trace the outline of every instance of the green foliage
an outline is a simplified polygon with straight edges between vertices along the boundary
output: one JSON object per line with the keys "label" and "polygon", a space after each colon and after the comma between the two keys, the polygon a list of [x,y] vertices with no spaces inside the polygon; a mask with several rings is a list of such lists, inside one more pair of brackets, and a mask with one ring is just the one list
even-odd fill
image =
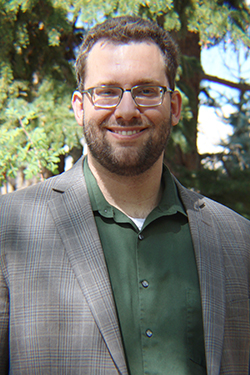
{"label": "green foliage", "polygon": [[0,156],[0,183],[4,181],[8,176],[14,178],[20,166],[25,167],[24,173],[27,179],[31,178],[34,176],[42,174],[43,168],[46,168],[52,172],[56,173],[59,160],[58,156],[64,153],[64,147],[58,147],[58,141],[54,142],[52,140],[52,135],[50,134],[51,139],[48,143],[48,137],[44,129],[45,128],[33,126],[37,119],[38,120],[35,106],[24,101],[14,99],[11,102],[5,113],[6,115],[6,122],[0,128],[0,143],[1,147]]}
{"label": "green foliage", "polygon": [[59,156],[65,153],[65,144],[71,149],[76,146],[80,147],[81,130],[77,128],[71,108],[70,99],[75,87],[75,80],[73,67],[74,49],[79,44],[79,36],[67,18],[69,5],[60,1],[20,1],[1,1],[0,8],[1,21],[0,36],[4,43],[0,43],[0,140],[1,144],[0,163],[0,185],[10,177],[15,177],[19,168],[24,168],[24,173],[27,179],[37,175],[42,178],[47,169],[53,174],[58,173]]}

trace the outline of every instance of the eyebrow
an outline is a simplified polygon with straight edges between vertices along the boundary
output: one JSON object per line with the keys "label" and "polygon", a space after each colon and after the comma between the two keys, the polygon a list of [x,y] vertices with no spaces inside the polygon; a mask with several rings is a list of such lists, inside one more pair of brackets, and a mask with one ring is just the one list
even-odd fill
{"label": "eyebrow", "polygon": [[[136,83],[132,86],[143,85],[163,85],[158,81],[150,79],[141,79],[134,82]],[[101,82],[95,85],[95,87],[102,86],[109,86],[120,87],[120,85],[117,81],[113,80],[108,80],[110,81],[105,81],[105,83]]]}

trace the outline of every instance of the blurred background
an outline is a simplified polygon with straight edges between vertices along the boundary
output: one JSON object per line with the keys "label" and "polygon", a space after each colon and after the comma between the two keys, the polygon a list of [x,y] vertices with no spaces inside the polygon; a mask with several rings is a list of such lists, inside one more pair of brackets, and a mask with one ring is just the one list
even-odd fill
{"label": "blurred background", "polygon": [[156,21],[160,26],[169,31],[180,47],[181,57],[177,80],[177,87],[183,96],[183,111],[179,126],[174,127],[171,139],[167,146],[165,161],[171,170],[184,185],[228,206],[250,219],[250,27],[250,1],[233,0],[229,1],[215,0],[111,0],[107,1],[93,0],[70,1],[66,0],[0,0],[0,190],[2,194],[30,185],[62,172],[78,160],[84,151],[84,141],[81,128],[77,126],[71,106],[71,96],[76,87],[74,63],[78,48],[84,34],[94,24],[110,17],[122,15],[138,15]]}

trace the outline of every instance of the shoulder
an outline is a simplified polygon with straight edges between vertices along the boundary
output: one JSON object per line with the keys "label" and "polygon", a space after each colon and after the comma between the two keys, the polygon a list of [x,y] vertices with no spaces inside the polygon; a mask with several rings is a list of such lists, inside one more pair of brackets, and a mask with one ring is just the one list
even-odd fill
{"label": "shoulder", "polygon": [[8,194],[0,196],[0,204],[4,204],[6,202],[10,203],[17,200],[25,199],[30,200],[38,199],[42,197],[49,200],[53,193],[54,190],[60,190],[63,192],[73,185],[77,178],[83,178],[82,166],[83,158],[81,158],[71,169],[56,176],[50,178],[42,182],[36,184],[29,187],[24,188]]}
{"label": "shoulder", "polygon": [[183,203],[187,211],[191,217],[201,215],[200,217],[206,221],[210,221],[215,226],[222,231],[231,231],[235,232],[244,231],[247,236],[250,237],[250,221],[245,218],[231,209],[222,204],[217,202],[194,191],[188,189],[184,187],[176,180],[175,180],[180,195]]}
{"label": "shoulder", "polygon": [[48,201],[52,200],[58,196],[58,192],[62,194],[79,182],[82,183],[82,187],[84,190],[85,184],[82,168],[82,158],[69,170],[61,174],[48,179],[35,185],[4,195],[0,196],[0,223],[6,222],[10,217],[24,215],[36,210],[39,206],[45,208]]}
{"label": "shoulder", "polygon": [[35,204],[41,203],[49,200],[53,194],[53,187],[57,185],[57,180],[60,176],[56,176],[49,179],[43,182],[38,183],[29,187],[24,188],[11,193],[5,194],[7,195],[0,196],[0,200],[1,214],[5,213],[8,211],[12,210],[12,208],[16,206],[20,208],[25,206],[28,209]]}

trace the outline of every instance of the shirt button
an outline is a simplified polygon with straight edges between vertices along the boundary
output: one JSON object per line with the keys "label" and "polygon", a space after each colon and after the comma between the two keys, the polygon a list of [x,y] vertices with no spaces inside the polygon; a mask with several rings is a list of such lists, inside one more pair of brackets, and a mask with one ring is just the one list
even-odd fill
{"label": "shirt button", "polygon": [[144,288],[147,288],[149,285],[149,283],[145,280],[144,279],[141,283]]}
{"label": "shirt button", "polygon": [[141,234],[138,235],[139,240],[143,240],[144,238],[145,237]]}
{"label": "shirt button", "polygon": [[151,330],[149,329],[147,329],[146,332],[147,337],[150,337],[148,338],[152,337],[153,334]]}

